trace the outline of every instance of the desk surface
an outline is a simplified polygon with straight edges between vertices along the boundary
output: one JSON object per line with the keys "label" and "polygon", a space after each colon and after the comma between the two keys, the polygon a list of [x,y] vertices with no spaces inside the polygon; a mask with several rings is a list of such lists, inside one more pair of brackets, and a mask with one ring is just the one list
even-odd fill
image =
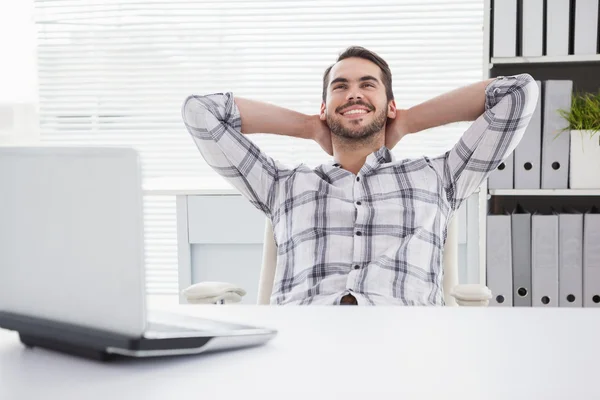
{"label": "desk surface", "polygon": [[600,311],[591,309],[558,309],[472,308],[332,307],[208,306],[186,305],[170,307],[178,312],[232,321],[265,325],[279,329],[279,335],[267,345],[255,348],[219,353],[165,359],[129,360],[104,364],[38,349],[22,348],[15,333],[0,330],[0,399],[149,399],[191,398],[216,399],[268,398],[374,399],[402,395],[396,398],[443,399],[600,399],[597,367],[600,357]]}

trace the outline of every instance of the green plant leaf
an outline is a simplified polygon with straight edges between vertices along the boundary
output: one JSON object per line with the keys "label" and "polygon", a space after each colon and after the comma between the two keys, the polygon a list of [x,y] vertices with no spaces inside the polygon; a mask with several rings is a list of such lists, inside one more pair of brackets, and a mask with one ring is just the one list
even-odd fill
{"label": "green plant leaf", "polygon": [[558,114],[567,122],[567,126],[558,133],[555,138],[564,132],[570,130],[576,130],[589,131],[592,137],[600,132],[600,89],[597,93],[574,93],[572,96],[572,103],[569,110],[559,109]]}

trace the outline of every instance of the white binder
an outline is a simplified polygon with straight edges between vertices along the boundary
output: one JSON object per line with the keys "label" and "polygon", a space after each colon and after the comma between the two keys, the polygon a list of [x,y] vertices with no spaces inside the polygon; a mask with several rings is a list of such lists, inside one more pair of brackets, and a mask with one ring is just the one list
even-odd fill
{"label": "white binder", "polygon": [[582,307],[583,303],[583,213],[559,213],[559,307]]}
{"label": "white binder", "polygon": [[494,2],[493,17],[493,57],[516,57],[517,33],[517,0],[503,0]]}
{"label": "white binder", "polygon": [[551,0],[546,2],[547,6],[546,13],[546,55],[551,56],[559,56],[568,55],[569,45],[569,29],[570,7],[570,0]]}
{"label": "white binder", "polygon": [[514,307],[531,307],[532,303],[531,298],[531,214],[518,207],[511,216],[513,273],[513,303]]}
{"label": "white binder", "polygon": [[544,82],[544,92],[543,97],[544,105],[543,110],[542,143],[542,161],[541,189],[564,189],[568,188],[569,157],[570,151],[570,131],[559,132],[564,128],[568,127],[568,122],[558,114],[558,109],[569,110],[571,106],[573,83],[571,80],[549,80]]}
{"label": "white binder", "polygon": [[512,307],[513,303],[512,290],[513,279],[512,274],[511,230],[511,215],[487,215],[487,234],[486,265],[487,285],[492,293],[492,298],[488,306],[507,307]]}
{"label": "white binder", "polygon": [[534,57],[543,55],[543,37],[544,33],[543,28],[543,21],[544,17],[543,6],[544,0],[524,0],[522,4],[522,55],[526,57]]}
{"label": "white binder", "polygon": [[593,208],[591,211],[584,214],[583,253],[583,294],[584,296],[583,307],[600,307],[600,215],[597,208]]}
{"label": "white binder", "polygon": [[544,215],[534,214],[532,217],[532,307],[557,307],[559,294],[558,285],[559,274],[558,271],[559,256],[558,251],[558,216],[554,214],[552,215]]}
{"label": "white binder", "polygon": [[574,50],[574,55],[597,54],[598,29],[599,7],[599,0],[577,0],[575,3]]}
{"label": "white binder", "polygon": [[527,127],[523,137],[514,152],[514,188],[519,189],[539,189],[541,184],[541,163],[542,141],[542,99],[543,97],[541,81],[537,81],[539,92],[538,101],[529,124]]}
{"label": "white binder", "polygon": [[514,151],[494,170],[490,174],[488,178],[488,189],[513,189],[514,185]]}

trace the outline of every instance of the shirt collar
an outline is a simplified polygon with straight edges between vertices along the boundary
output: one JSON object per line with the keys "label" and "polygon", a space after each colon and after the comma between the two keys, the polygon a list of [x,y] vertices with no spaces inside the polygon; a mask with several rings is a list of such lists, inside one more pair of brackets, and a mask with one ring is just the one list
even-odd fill
{"label": "shirt collar", "polygon": [[[382,146],[380,149],[372,153],[366,158],[365,163],[362,169],[364,173],[370,172],[377,169],[381,164],[387,163],[391,163],[395,161],[395,157],[391,152],[386,146]],[[341,165],[333,160],[328,165],[335,167],[341,167]]]}

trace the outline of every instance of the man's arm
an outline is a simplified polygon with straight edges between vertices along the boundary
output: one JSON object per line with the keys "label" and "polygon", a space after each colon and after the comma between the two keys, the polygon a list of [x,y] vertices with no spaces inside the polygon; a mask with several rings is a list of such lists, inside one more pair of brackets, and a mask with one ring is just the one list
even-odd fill
{"label": "man's arm", "polygon": [[407,109],[397,109],[397,115],[395,119],[389,120],[386,129],[386,146],[391,150],[405,135],[415,133],[451,123],[465,121],[474,121],[485,112],[485,89],[495,79],[489,79],[459,88]]}
{"label": "man's arm", "polygon": [[237,97],[234,100],[239,110],[242,119],[241,132],[244,134],[263,133],[270,134],[276,134],[306,139],[310,139],[309,130],[309,116],[295,111],[264,102]]}
{"label": "man's arm", "polygon": [[411,133],[450,123],[464,121],[474,121],[452,148],[442,155],[431,160],[432,164],[442,178],[451,207],[455,210],[475,191],[498,165],[508,158],[515,149],[523,136],[537,104],[539,89],[534,79],[528,73],[490,79],[457,89],[414,107],[404,112],[406,131]]}
{"label": "man's arm", "polygon": [[232,93],[217,93],[203,96],[188,96],[182,107],[182,117],[185,125],[205,161],[217,173],[226,179],[244,195],[255,207],[267,214],[273,211],[280,183],[291,171],[263,152],[244,134],[259,133],[270,133],[317,140],[322,147],[326,140],[318,140],[320,131],[323,138],[327,138],[317,115],[309,116],[269,104],[251,100],[235,98]]}
{"label": "man's arm", "polygon": [[239,110],[242,119],[241,132],[245,134],[263,133],[268,134],[275,134],[293,137],[303,139],[310,139],[316,141],[328,154],[332,155],[333,151],[331,141],[331,137],[327,125],[319,119],[318,115],[308,115],[291,110],[268,103],[244,98],[236,97],[235,102]]}
{"label": "man's arm", "polygon": [[251,140],[241,133],[243,123],[249,122],[250,131],[266,127],[256,122],[253,115],[253,105],[244,104],[244,116],[242,116],[232,93],[218,93],[201,96],[189,96],[185,101],[182,107],[182,118],[187,129],[206,163],[218,174],[229,182],[257,208],[267,215],[271,214],[276,203],[277,190],[281,175],[285,173],[285,168],[260,150]]}
{"label": "man's arm", "polygon": [[474,121],[482,115],[485,111],[485,100],[486,102],[485,89],[496,79],[489,79],[453,90],[406,110],[408,133],[414,133],[451,123],[467,121]]}

